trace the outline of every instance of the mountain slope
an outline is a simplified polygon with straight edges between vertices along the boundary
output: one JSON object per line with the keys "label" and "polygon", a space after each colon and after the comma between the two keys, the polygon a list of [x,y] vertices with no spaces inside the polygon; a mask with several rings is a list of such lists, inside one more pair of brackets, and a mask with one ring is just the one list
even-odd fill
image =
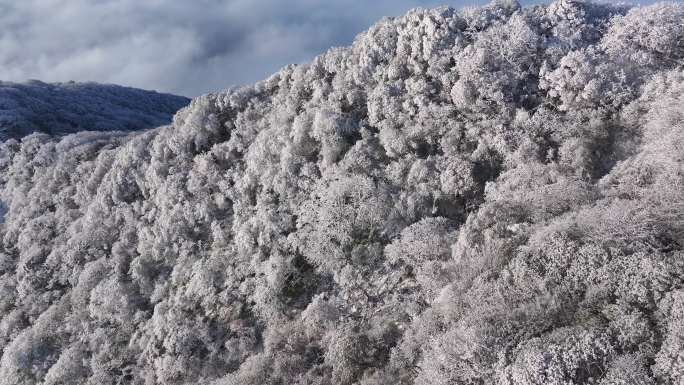
{"label": "mountain slope", "polygon": [[684,5],[672,2],[634,9],[567,0],[523,9],[515,2],[501,0],[483,8],[416,10],[400,18],[383,20],[358,37],[351,47],[333,49],[306,65],[288,67],[259,84],[200,97],[176,114],[172,126],[128,134],[87,132],[56,138],[39,134],[4,143],[0,153],[0,198],[8,207],[0,249],[0,384],[488,384],[681,384],[684,380],[684,173]]}
{"label": "mountain slope", "polygon": [[57,135],[62,135],[85,130],[102,131],[114,131],[118,130],[129,131],[156,127],[170,123],[173,114],[189,103],[189,99],[183,97],[112,85],[104,85],[93,83],[66,83],[48,84],[37,81],[32,81],[25,83],[0,82],[0,141],[12,138],[18,139],[34,132],[40,132]]}

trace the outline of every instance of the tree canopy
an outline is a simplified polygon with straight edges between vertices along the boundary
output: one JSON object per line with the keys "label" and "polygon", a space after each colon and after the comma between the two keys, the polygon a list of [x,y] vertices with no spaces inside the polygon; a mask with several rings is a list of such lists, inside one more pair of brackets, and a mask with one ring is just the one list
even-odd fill
{"label": "tree canopy", "polygon": [[39,133],[0,144],[0,198],[7,210],[0,234],[0,385],[121,384],[305,385],[598,384],[684,384],[684,58],[684,5],[676,2],[634,7],[568,0],[523,9],[516,1],[498,0],[482,8],[414,10],[402,17],[383,19],[345,48],[334,48],[307,64],[289,66],[258,84],[199,97],[176,114],[171,125],[138,132],[84,132],[60,137]]}

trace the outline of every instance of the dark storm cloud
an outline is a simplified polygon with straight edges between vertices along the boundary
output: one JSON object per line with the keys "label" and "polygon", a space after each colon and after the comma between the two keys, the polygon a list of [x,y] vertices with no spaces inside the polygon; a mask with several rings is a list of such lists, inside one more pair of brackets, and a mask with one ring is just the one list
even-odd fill
{"label": "dark storm cloud", "polygon": [[[445,0],[250,0],[68,0],[0,0],[0,80],[21,81],[31,78],[47,81],[94,81],[121,84],[193,96],[232,85],[249,83],[262,78],[287,64],[306,61],[332,46],[349,44],[355,35],[385,15],[398,15],[416,6],[430,7],[443,4]],[[457,6],[483,4],[486,0],[451,0],[448,5]]]}

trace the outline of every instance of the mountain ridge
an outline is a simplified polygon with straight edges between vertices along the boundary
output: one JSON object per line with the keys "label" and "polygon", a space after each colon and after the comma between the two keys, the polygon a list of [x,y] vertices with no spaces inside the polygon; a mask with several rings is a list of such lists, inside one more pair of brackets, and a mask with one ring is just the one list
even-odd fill
{"label": "mountain ridge", "polygon": [[680,384],[684,379],[684,201],[682,197],[684,126],[684,5],[675,2],[632,8],[570,0],[560,0],[548,5],[523,8],[515,1],[496,1],[482,8],[415,10],[400,18],[381,20],[347,47],[332,49],[307,64],[290,66],[257,84],[198,97],[175,115],[171,125],[132,133],[86,132],[57,138],[36,134],[0,145],[0,198],[9,209],[0,230],[0,384],[152,384],[275,385],[620,384]]}
{"label": "mountain ridge", "polygon": [[45,83],[35,79],[24,83],[0,82],[0,141],[11,138],[18,139],[34,132],[62,135],[86,130],[103,131],[132,131],[169,124],[174,113],[189,103],[190,99],[173,95],[108,84],[67,82],[63,83]]}

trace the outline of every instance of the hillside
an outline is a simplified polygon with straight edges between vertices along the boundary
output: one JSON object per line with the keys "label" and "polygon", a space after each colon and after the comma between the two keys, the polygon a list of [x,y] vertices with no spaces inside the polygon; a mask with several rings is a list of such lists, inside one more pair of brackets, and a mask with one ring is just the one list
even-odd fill
{"label": "hillside", "polygon": [[198,97],[174,116],[172,125],[133,133],[85,132],[57,138],[42,133],[4,142],[0,150],[0,199],[8,209],[0,234],[0,385],[20,384],[405,385],[499,384],[503,385],[638,384],[684,385],[684,4],[666,3],[634,8],[570,0],[522,9],[515,1],[501,0],[480,8],[415,10],[402,17],[381,20],[346,48],[334,48],[305,65],[290,66],[255,85]]}
{"label": "hillside", "polygon": [[86,130],[95,131],[130,131],[157,127],[162,125],[169,124],[174,113],[188,104],[190,100],[183,97],[125,87],[92,83],[63,83],[49,84],[38,81],[30,81],[26,83],[13,83],[0,81],[0,141],[11,138],[18,139],[34,132],[40,132],[55,135],[63,135]]}

